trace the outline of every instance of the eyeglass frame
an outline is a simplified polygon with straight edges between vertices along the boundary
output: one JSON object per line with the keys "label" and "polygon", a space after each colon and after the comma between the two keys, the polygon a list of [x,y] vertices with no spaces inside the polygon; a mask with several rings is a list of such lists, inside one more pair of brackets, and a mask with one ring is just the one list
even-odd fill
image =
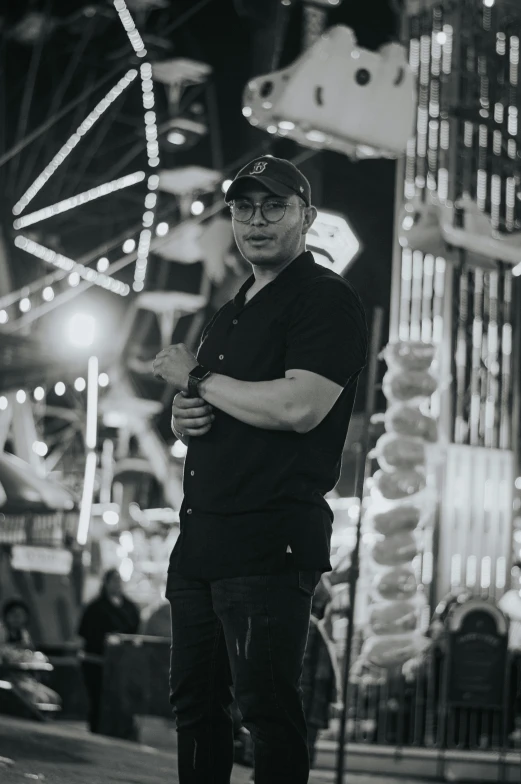
{"label": "eyeglass frame", "polygon": [[240,220],[233,215],[233,209],[236,203],[236,199],[232,201],[229,206],[232,218],[238,222],[243,223],[249,223],[256,214],[256,208],[260,207],[262,217],[266,220],[267,223],[274,224],[279,222],[284,219],[287,207],[301,207],[303,204],[307,209],[307,205],[302,200],[302,204],[296,204],[287,202],[279,202],[280,206],[285,207],[282,216],[276,221],[269,220],[264,214],[263,209],[264,204],[270,200],[277,200],[277,195],[266,198],[263,202],[252,202],[245,198],[243,200],[248,202],[252,208],[252,213],[247,220]]}

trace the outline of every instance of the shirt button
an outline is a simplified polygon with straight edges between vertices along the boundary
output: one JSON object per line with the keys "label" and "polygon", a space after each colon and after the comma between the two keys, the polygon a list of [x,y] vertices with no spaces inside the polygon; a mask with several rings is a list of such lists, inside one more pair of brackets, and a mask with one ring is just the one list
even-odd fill
{"label": "shirt button", "polygon": [[195,472],[194,470],[191,470],[190,474],[192,475],[190,476],[194,476]]}
{"label": "shirt button", "polygon": [[222,354],[219,355],[219,360],[223,360],[224,359],[224,355]]}
{"label": "shirt button", "polygon": [[235,318],[232,322],[233,325],[237,325],[238,324],[238,320],[236,319]]}
{"label": "shirt button", "polygon": [[187,514],[192,514],[192,509],[187,509]]}

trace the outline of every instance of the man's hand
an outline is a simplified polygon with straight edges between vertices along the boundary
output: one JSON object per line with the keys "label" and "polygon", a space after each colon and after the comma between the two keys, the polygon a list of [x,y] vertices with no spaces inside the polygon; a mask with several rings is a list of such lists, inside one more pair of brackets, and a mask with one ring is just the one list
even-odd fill
{"label": "man's hand", "polygon": [[178,393],[174,398],[172,406],[172,424],[179,433],[190,436],[200,436],[206,434],[211,428],[215,416],[213,413],[213,407],[208,404],[201,398],[188,398],[182,393]]}
{"label": "man's hand", "polygon": [[196,357],[183,343],[169,346],[161,350],[157,355],[153,363],[153,370],[154,376],[162,378],[168,383],[180,390],[187,392],[188,386],[188,378],[189,374],[198,364]]}

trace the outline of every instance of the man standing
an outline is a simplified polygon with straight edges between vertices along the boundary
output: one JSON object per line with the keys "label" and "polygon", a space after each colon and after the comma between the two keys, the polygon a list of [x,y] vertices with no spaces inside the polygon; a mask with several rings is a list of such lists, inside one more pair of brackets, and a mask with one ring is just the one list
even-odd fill
{"label": "man standing", "polygon": [[180,511],[181,533],[171,554],[166,593],[171,605],[172,632],[170,696],[177,720],[179,784],[229,784],[233,761],[233,726],[230,706],[234,695],[253,742],[256,784],[306,784],[310,773],[300,681],[310,619],[311,601],[321,573],[332,570],[329,558],[333,515],[324,497],[339,480],[342,452],[353,407],[357,380],[366,360],[367,330],[361,301],[347,280],[317,264],[305,247],[306,235],[316,216],[308,180],[291,162],[265,155],[241,169],[227,192],[238,250],[252,266],[253,274],[205,326],[196,358],[182,343],[161,350],[154,361],[154,372],[178,389],[172,409],[172,430],[188,447],[184,470],[184,500]]}

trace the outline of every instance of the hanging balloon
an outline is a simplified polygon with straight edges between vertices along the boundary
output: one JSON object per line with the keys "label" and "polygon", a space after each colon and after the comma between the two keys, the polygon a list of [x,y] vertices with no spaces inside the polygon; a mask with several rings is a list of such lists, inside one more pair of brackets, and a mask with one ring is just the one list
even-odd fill
{"label": "hanging balloon", "polygon": [[364,643],[361,653],[361,657],[374,666],[385,668],[391,668],[401,666],[410,659],[423,653],[429,645],[429,641],[415,632],[407,634],[397,635],[376,635],[368,638]]}
{"label": "hanging balloon", "polygon": [[425,446],[423,440],[421,439],[390,433],[386,433],[379,438],[372,454],[377,460],[381,468],[387,472],[392,472],[397,469],[412,469],[417,466],[422,466],[425,461]]}
{"label": "hanging balloon", "polygon": [[371,605],[369,612],[369,624],[373,633],[377,635],[400,634],[410,632],[415,630],[417,626],[419,613],[417,604],[411,601],[391,601]]}
{"label": "hanging balloon", "polygon": [[380,470],[374,474],[373,479],[375,488],[380,492],[383,497],[389,500],[397,500],[411,496],[419,492],[425,488],[426,483],[424,474],[416,470],[410,470],[398,469],[391,474]]}
{"label": "hanging balloon", "polygon": [[400,341],[393,343],[389,343],[382,352],[383,357],[391,371],[397,369],[417,371],[427,371],[430,367],[434,359],[436,350],[434,345],[418,341]]}
{"label": "hanging balloon", "polygon": [[394,432],[405,436],[418,437],[430,442],[435,442],[438,437],[438,430],[436,421],[431,417],[421,412],[418,406],[404,403],[396,403],[388,408],[384,417],[385,425],[387,432]]}
{"label": "hanging balloon", "polygon": [[382,387],[385,397],[391,401],[398,401],[402,402],[414,400],[421,398],[429,398],[435,391],[438,385],[436,380],[433,375],[426,371],[410,370],[399,370],[393,371],[389,370],[384,376],[382,383]]}
{"label": "hanging balloon", "polygon": [[384,512],[374,513],[370,519],[375,530],[379,533],[385,535],[407,532],[411,532],[416,529],[419,523],[421,515],[421,508],[408,504],[400,504]]}
{"label": "hanging balloon", "polygon": [[415,574],[411,566],[396,566],[384,571],[377,572],[374,578],[373,586],[378,595],[387,600],[401,600],[413,597],[417,591],[417,582]]}
{"label": "hanging balloon", "polygon": [[418,553],[418,546],[415,536],[409,532],[389,535],[375,542],[371,549],[371,556],[376,563],[383,566],[396,566],[402,564],[411,562]]}

